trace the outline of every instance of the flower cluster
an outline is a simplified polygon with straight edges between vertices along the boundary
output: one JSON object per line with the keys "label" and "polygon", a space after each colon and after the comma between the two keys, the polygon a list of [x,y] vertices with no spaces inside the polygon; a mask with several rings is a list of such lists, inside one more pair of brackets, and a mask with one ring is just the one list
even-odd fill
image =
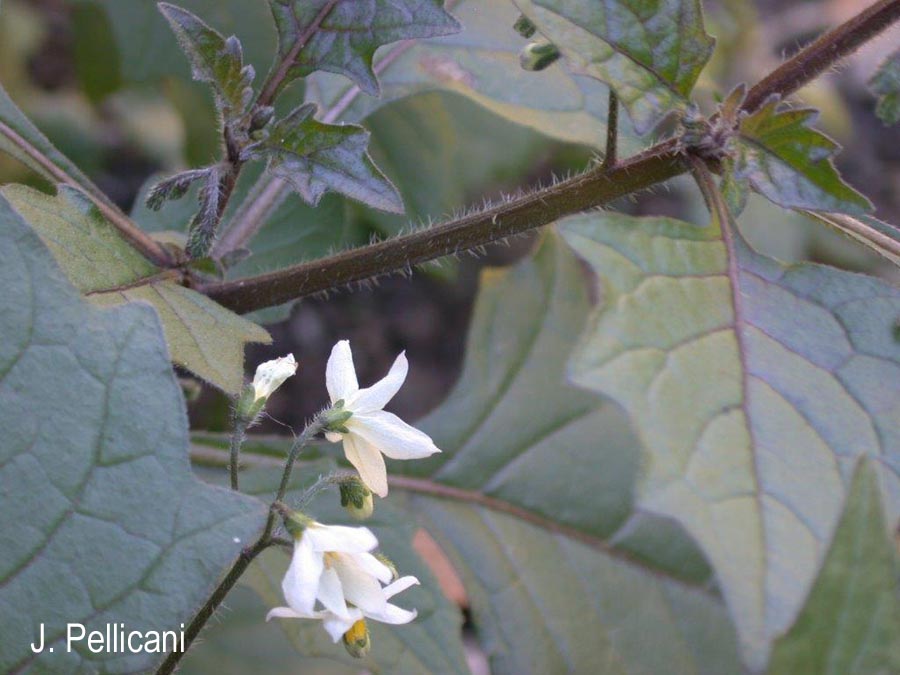
{"label": "flower cluster", "polygon": [[[324,525],[299,512],[286,512],[285,525],[294,538],[293,556],[282,585],[287,606],[272,609],[266,618],[300,618],[320,620],[334,642],[342,638],[350,654],[361,658],[370,648],[366,619],[392,624],[405,624],[416,618],[416,611],[404,609],[388,602],[393,596],[419,582],[415,576],[397,577],[396,571],[373,553],[378,546],[378,540],[368,528]],[[383,409],[404,383],[408,372],[408,362],[404,352],[399,355],[385,377],[367,388],[360,388],[348,341],[340,341],[334,346],[326,367],[326,386],[332,405],[319,416],[328,441],[342,442],[346,458],[358,471],[359,476],[340,480],[342,503],[354,518],[365,518],[372,514],[372,492],[383,498],[388,494],[387,472],[383,455],[393,459],[412,459],[425,457],[440,451],[430,437]],[[252,384],[245,392],[250,412],[257,415],[267,399],[298,368],[292,354],[260,365]]]}

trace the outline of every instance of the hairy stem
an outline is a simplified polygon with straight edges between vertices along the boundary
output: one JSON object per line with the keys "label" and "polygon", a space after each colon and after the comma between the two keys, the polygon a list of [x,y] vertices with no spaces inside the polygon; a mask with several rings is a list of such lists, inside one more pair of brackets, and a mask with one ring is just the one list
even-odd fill
{"label": "hairy stem", "polygon": [[609,94],[607,121],[607,129],[606,150],[602,165],[602,168],[607,169],[614,167],[617,161],[618,121],[619,105],[617,95],[613,89],[610,89]]}
{"label": "hairy stem", "polygon": [[246,436],[247,423],[239,415],[235,415],[234,428],[230,443],[230,457],[229,470],[231,487],[234,491],[239,489],[239,473],[240,451]]}
{"label": "hairy stem", "polygon": [[749,112],[756,110],[774,93],[784,97],[790,95],[883,31],[900,18],[900,0],[881,0],[834,29],[827,32],[787,61],[750,89],[742,107]]}
{"label": "hairy stem", "polygon": [[610,169],[596,169],[544,189],[504,203],[490,209],[392,239],[256,277],[223,283],[210,284],[199,289],[215,301],[239,313],[282,303],[437,258],[468,250],[550,223],[565,215],[580,212],[643,189],[684,172],[684,168],[673,141],[657,145],[650,153],[639,155]]}

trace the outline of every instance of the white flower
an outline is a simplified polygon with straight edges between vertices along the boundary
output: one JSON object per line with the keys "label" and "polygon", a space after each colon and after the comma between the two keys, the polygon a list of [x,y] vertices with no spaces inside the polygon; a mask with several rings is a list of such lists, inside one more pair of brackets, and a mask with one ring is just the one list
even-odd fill
{"label": "white flower", "polygon": [[393,459],[413,459],[425,457],[440,451],[429,436],[407,424],[392,413],[385,412],[383,408],[399,389],[407,377],[408,363],[404,353],[400,354],[385,377],[364,390],[359,387],[348,341],[344,340],[334,346],[326,367],[326,384],[332,404],[343,401],[343,409],[353,414],[344,424],[347,433],[328,431],[325,436],[332,442],[342,440],[346,457],[357,470],[365,484],[380,497],[385,497],[388,492],[386,469],[382,453]]}
{"label": "white flower", "polygon": [[[411,622],[417,615],[416,610],[407,610],[386,602],[394,595],[419,582],[414,576],[403,577],[384,587],[392,578],[391,570],[370,553],[379,544],[371,531],[363,527],[326,526],[312,521],[295,542],[293,558],[281,585],[288,607],[273,608],[266,617],[321,619],[326,630],[336,643],[358,621],[365,617],[386,623],[401,624]],[[317,600],[322,608],[316,609]]]}
{"label": "white flower", "polygon": [[255,401],[268,398],[286,379],[295,374],[298,365],[292,353],[286,356],[265,362],[257,367],[252,385],[254,391]]}

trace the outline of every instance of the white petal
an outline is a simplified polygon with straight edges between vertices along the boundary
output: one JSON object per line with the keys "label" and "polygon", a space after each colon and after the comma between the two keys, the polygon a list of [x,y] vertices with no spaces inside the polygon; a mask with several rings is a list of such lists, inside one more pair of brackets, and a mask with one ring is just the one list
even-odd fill
{"label": "white petal", "polygon": [[276,607],[269,611],[266,616],[266,620],[267,622],[273,618],[312,618],[301,614],[288,607]]}
{"label": "white petal", "polygon": [[294,358],[293,354],[288,354],[286,357],[282,357],[262,363],[257,367],[252,384],[254,391],[255,399],[268,398],[286,379],[295,374],[298,365]]}
{"label": "white petal", "polygon": [[342,440],[344,434],[337,432],[326,431],[324,435],[329,442],[336,443]]}
{"label": "white petal", "polygon": [[337,616],[346,619],[348,615],[348,609],[345,600],[341,583],[336,571],[330,568],[326,568],[321,576],[317,596],[318,599],[326,610]]}
{"label": "white petal", "polygon": [[390,568],[379,560],[374,555],[367,553],[353,555],[354,561],[364,570],[369,574],[375,577],[383,583],[389,583],[393,577],[393,573]]}
{"label": "white petal", "polygon": [[370,551],[378,546],[378,541],[374,534],[367,527],[330,526],[319,523],[313,523],[303,532],[303,538],[307,539],[312,549],[318,552],[335,552],[358,553]]}
{"label": "white petal", "polygon": [[391,624],[405,624],[410,622],[417,617],[417,610],[406,610],[395,605],[387,603],[381,612],[366,613],[366,616],[381,622]]}
{"label": "white petal", "polygon": [[389,457],[395,459],[412,459],[425,457],[440,451],[429,436],[404,422],[394,414],[383,411],[375,411],[363,414],[355,414],[347,421],[347,426],[353,434],[360,436]]}
{"label": "white petal", "polygon": [[301,540],[295,543],[294,552],[291,563],[282,582],[282,587],[285,598],[289,606],[299,613],[308,615],[313,612],[320,579],[324,565],[322,555],[314,551],[306,532]]}
{"label": "white petal", "polygon": [[364,617],[357,608],[349,608],[348,618],[338,617],[330,614],[323,619],[323,626],[332,638],[333,642],[337,643],[342,637],[353,625],[357,621]]}
{"label": "white petal", "polygon": [[386,376],[371,386],[360,390],[347,405],[356,413],[362,413],[380,410],[390,401],[400,388],[406,379],[408,371],[408,362],[404,351],[397,358]]}
{"label": "white petal", "polygon": [[409,575],[400,578],[387,586],[382,590],[386,598],[390,598],[399,593],[414,585],[419,585],[419,580],[414,576]]}
{"label": "white petal", "polygon": [[359,389],[351,352],[348,340],[341,340],[333,348],[326,367],[326,386],[332,403],[342,399],[346,401],[357,393]]}
{"label": "white petal", "polygon": [[334,569],[338,574],[346,600],[359,608],[364,614],[383,611],[386,603],[382,588],[377,578],[373,576],[356,563],[354,555],[337,554],[334,560]]}
{"label": "white petal", "polygon": [[347,459],[358,471],[362,480],[368,488],[380,497],[384,498],[388,494],[387,475],[384,460],[378,449],[367,442],[362,438],[356,437],[352,434],[345,434],[344,441],[344,449]]}

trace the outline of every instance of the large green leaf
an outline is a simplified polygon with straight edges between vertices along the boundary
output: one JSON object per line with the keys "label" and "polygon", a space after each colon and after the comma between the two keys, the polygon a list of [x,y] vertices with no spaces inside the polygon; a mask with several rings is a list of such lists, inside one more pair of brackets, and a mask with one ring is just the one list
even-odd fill
{"label": "large green leaf", "polygon": [[278,58],[291,66],[287,72],[289,79],[304,77],[318,70],[324,70],[345,75],[369,95],[379,95],[378,81],[372,66],[373,55],[380,46],[402,40],[450,34],[459,31],[459,24],[443,8],[444,0],[370,0],[364,3],[351,0],[269,0],[279,35]]}
{"label": "large green leaf", "polygon": [[752,252],[736,232],[713,225],[703,228],[670,219],[597,214],[569,218],[564,224],[565,237],[601,278],[605,304],[596,314],[571,364],[570,374],[580,386],[612,396],[627,409],[642,438],[646,454],[638,494],[641,509],[676,518],[702,546],[714,568],[740,633],[746,660],[757,669],[765,664],[772,641],[791,627],[824,560],[844,504],[856,461],[861,456],[873,456],[892,523],[900,513],[900,346],[893,333],[900,310],[900,290],[877,279],[810,264],[786,266]]}
{"label": "large green leaf", "polygon": [[775,645],[770,675],[804,673],[827,675],[900,673],[900,566],[884,517],[875,473],[865,462],[857,471],[844,512],[820,575],[813,588],[808,602],[791,631]]}
{"label": "large green leaf", "polygon": [[870,81],[871,90],[879,97],[875,113],[887,124],[897,124],[900,120],[900,48],[886,58]]}
{"label": "large green leaf", "polygon": [[[512,27],[518,15],[512,3],[492,0],[460,0],[451,8],[463,26],[463,31],[454,35],[395,46],[377,67],[381,84],[381,97],[354,95],[353,87],[342,77],[319,72],[311,76],[308,96],[325,108],[339,107],[346,121],[360,121],[385,103],[423,91],[446,90],[466,96],[500,116],[557,139],[602,148],[605,141],[608,88],[594,78],[570,74],[560,63],[537,73],[520,68],[518,54],[526,42]],[[637,147],[633,135],[626,127],[621,140],[624,148]]]}
{"label": "large green leaf", "polygon": [[[143,672],[165,657],[161,654],[91,653],[86,642],[73,643],[73,652],[65,650],[66,623],[83,623],[89,631],[123,623],[131,630],[177,630],[201,605],[221,574],[261,526],[266,511],[259,501],[200,483],[192,474],[187,457],[188,432],[183,399],[169,364],[159,324],[150,308],[135,305],[104,311],[85,303],[63,278],[48,251],[4,198],[0,196],[0,281],[4,289],[0,303],[0,419],[5,437],[0,447],[0,484],[4,485],[0,513],[0,669],[4,672]],[[36,656],[29,647],[43,622],[48,650]]]}
{"label": "large green leaf", "polygon": [[639,132],[647,131],[672,110],[686,103],[700,72],[712,53],[714,40],[706,34],[699,0],[607,0],[587,3],[580,0],[513,0],[519,8],[547,38],[554,42],[576,71],[603,81],[615,90]]}
{"label": "large green leaf", "polygon": [[248,147],[248,157],[268,160],[268,172],[289,184],[305,201],[315,206],[326,190],[337,191],[372,207],[391,212],[403,213],[402,201],[394,186],[375,165],[367,152],[369,133],[360,126],[324,124],[315,119],[316,104],[305,104],[274,124],[267,139]]}
{"label": "large green leaf", "polygon": [[726,160],[727,177],[736,190],[748,185],[775,203],[786,208],[794,208],[861,215],[873,208],[868,199],[843,181],[832,163],[832,157],[839,147],[835,142],[810,126],[818,114],[817,110],[806,108],[784,109],[777,98],[773,98],[758,110],[740,120],[737,133],[729,147],[730,155]]}
{"label": "large green leaf", "polygon": [[265,330],[223,308],[202,295],[178,284],[171,275],[155,267],[128,245],[92,204],[73,188],[60,185],[58,195],[53,197],[23,186],[7,186],[0,191],[13,207],[43,239],[72,283],[93,302],[106,306],[140,301],[151,303],[159,313],[173,362],[183,366],[229,393],[239,393],[243,383],[243,348],[247,342],[270,342],[270,337]]}

